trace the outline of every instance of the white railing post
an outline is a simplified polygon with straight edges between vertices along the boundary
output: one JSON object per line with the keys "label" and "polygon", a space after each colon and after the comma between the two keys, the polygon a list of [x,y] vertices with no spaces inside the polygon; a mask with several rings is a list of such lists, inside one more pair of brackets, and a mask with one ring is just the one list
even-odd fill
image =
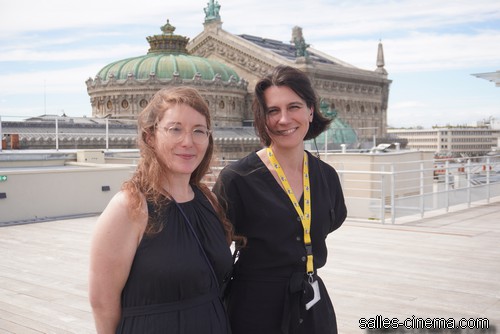
{"label": "white railing post", "polygon": [[489,203],[490,201],[490,171],[491,165],[490,159],[489,155],[486,159],[486,190],[487,192],[486,199],[487,197],[486,202]]}
{"label": "white railing post", "polygon": [[[391,199],[390,197],[391,203],[391,223],[394,224],[395,222],[395,177],[395,170],[394,163],[391,163]],[[384,198],[384,202],[385,204],[385,200]]]}
{"label": "white railing post", "polygon": [[108,123],[109,119],[107,117],[105,121],[106,129],[106,133],[105,137],[106,143],[106,151],[110,150],[109,149],[109,121]]}
{"label": "white railing post", "polygon": [[447,174],[449,169],[449,160],[446,160],[445,165],[445,196],[446,208],[446,212],[449,212],[449,179]]}
{"label": "white railing post", "polygon": [[420,210],[421,218],[425,217],[424,216],[425,208],[425,203],[424,180],[424,165],[422,161],[420,164]]}
{"label": "white railing post", "polygon": [[327,160],[328,146],[328,129],[326,129],[324,133],[325,133],[325,145],[324,150],[325,156],[325,160]]}
{"label": "white railing post", "polygon": [[380,181],[381,179],[380,186],[380,195],[381,199],[380,206],[380,216],[382,224],[385,224],[385,193],[386,195],[385,189],[385,185],[386,181],[384,171],[385,173],[385,167],[383,164],[381,167],[381,174]]}
{"label": "white railing post", "polygon": [[467,181],[468,179],[467,186],[467,206],[470,207],[471,205],[471,185],[472,187],[471,172],[472,166],[471,161],[469,158],[467,161]]}
{"label": "white railing post", "polygon": [[55,137],[56,151],[60,150],[59,149],[59,145],[58,128],[58,119],[56,116],[55,121]]}

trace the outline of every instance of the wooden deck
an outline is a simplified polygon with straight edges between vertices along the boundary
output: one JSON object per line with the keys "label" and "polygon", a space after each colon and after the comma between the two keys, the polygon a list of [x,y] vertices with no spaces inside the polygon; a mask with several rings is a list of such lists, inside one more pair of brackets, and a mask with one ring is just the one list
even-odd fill
{"label": "wooden deck", "polygon": [[[397,318],[401,321],[409,317],[426,318],[489,318],[491,334],[493,325],[500,333],[500,198],[492,202],[423,219],[409,220],[392,225],[347,220],[343,227],[329,237],[329,263],[320,273],[330,292],[335,308],[341,334],[364,333],[359,327],[359,318],[373,318],[378,315],[385,318]],[[24,225],[0,227],[0,333],[94,333],[93,321],[87,297],[87,282],[89,238],[97,217],[88,217]]]}

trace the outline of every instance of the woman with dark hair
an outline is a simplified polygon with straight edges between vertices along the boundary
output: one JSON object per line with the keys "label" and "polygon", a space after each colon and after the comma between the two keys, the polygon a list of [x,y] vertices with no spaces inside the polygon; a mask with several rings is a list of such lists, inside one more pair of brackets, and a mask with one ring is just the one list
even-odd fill
{"label": "woman with dark hair", "polygon": [[229,246],[234,237],[232,228],[216,198],[201,180],[209,168],[213,150],[210,116],[207,104],[195,89],[184,87],[159,90],[138,117],[138,139],[141,157],[135,172],[112,199],[98,220],[94,233],[91,248],[89,282],[89,296],[98,333],[168,333],[197,334],[202,333],[223,334],[230,333],[225,309],[219,297],[219,285],[231,269],[232,260]]}
{"label": "woman with dark hair", "polygon": [[256,84],[253,108],[256,132],[266,147],[222,169],[214,189],[219,199],[227,204],[227,214],[237,234],[246,237],[247,243],[240,251],[228,300],[228,311],[233,334],[278,333],[324,334],[337,333],[335,313],[325,286],[318,274],[318,270],[325,265],[327,258],[327,249],[325,241],[327,235],[341,226],[347,214],[339,178],[334,168],[304,150],[304,140],[313,139],[326,129],[330,121],[321,114],[318,105],[318,98],[307,75],[299,70],[288,66],[279,66]]}

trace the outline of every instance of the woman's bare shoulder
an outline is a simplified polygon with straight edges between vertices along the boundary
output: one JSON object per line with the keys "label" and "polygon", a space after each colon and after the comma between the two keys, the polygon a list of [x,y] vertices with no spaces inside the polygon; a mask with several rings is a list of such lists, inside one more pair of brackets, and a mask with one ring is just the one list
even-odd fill
{"label": "woman's bare shoulder", "polygon": [[137,211],[132,208],[132,195],[127,191],[121,190],[114,195],[98,219],[98,224],[101,223],[107,225],[112,225],[116,228],[123,228],[130,229],[130,227],[135,227],[142,234],[145,228],[147,221],[148,213],[146,201],[142,194],[140,200],[141,202],[140,207]]}

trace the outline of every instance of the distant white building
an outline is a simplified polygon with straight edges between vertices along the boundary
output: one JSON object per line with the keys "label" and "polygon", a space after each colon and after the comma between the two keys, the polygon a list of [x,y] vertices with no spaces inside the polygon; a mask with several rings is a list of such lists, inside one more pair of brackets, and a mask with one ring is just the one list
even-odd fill
{"label": "distant white building", "polygon": [[500,119],[497,119],[493,117],[489,117],[489,118],[482,121],[477,122],[477,126],[486,127],[488,127],[493,130],[500,130]]}
{"label": "distant white building", "polygon": [[500,130],[500,120],[496,119],[491,119],[490,123],[490,127],[495,130]]}
{"label": "distant white building", "polygon": [[492,128],[488,126],[476,127],[454,127],[448,126],[446,127],[437,127],[430,129],[388,129],[388,135],[395,138],[404,139],[408,141],[406,148],[416,150],[427,152],[432,152],[438,155],[461,156],[459,155],[477,156],[484,155],[489,152],[498,147],[500,134],[500,130]]}

